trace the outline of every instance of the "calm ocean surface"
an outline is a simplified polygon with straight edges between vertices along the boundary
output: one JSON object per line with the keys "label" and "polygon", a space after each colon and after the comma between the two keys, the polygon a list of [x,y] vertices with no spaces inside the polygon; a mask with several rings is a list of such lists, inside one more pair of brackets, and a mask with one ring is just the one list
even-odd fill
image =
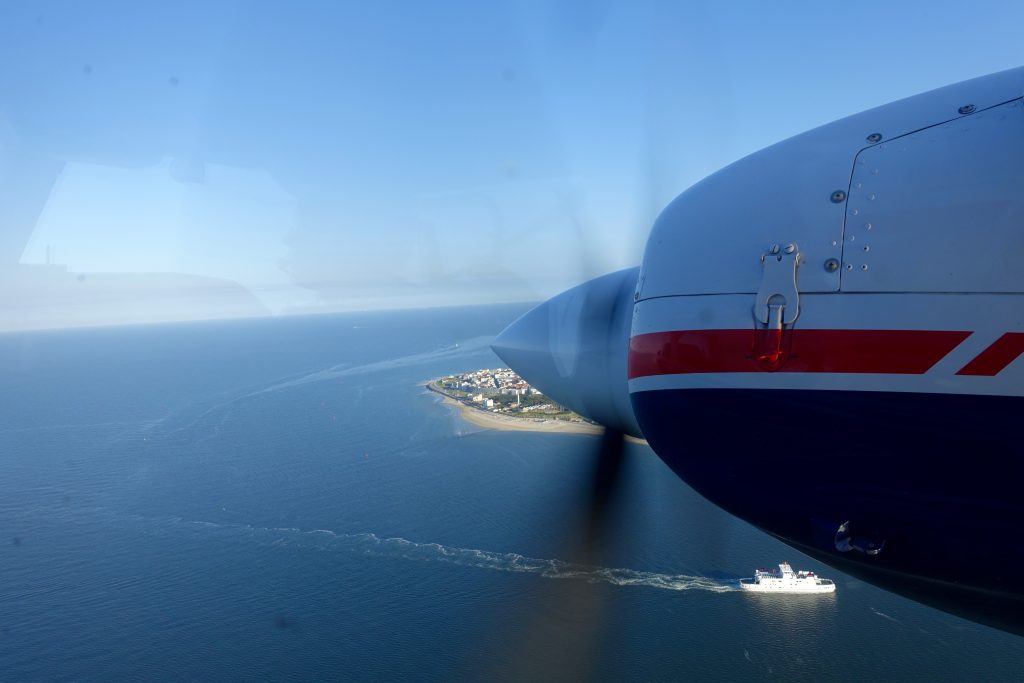
{"label": "calm ocean surface", "polygon": [[[0,680],[454,679],[583,676],[606,680],[1024,680],[1024,640],[942,614],[838,574],[718,511],[683,484],[646,447],[629,446],[622,516],[595,566],[567,565],[595,436],[482,431],[463,422],[421,384],[439,375],[500,364],[486,343],[524,308],[496,307],[0,335]],[[784,559],[838,580],[834,596],[746,596],[735,590],[736,579]]]}

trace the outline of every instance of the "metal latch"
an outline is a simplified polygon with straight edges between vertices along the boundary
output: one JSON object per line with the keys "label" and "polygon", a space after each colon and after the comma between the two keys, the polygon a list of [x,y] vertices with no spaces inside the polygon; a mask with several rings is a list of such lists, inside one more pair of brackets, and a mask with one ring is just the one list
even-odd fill
{"label": "metal latch", "polygon": [[777,370],[786,360],[784,332],[785,326],[794,324],[799,315],[799,294],[796,283],[797,271],[800,261],[800,253],[797,246],[791,243],[780,249],[779,245],[773,245],[769,251],[761,256],[763,267],[762,282],[756,297],[753,313],[757,323],[753,353],[754,360],[767,370]]}

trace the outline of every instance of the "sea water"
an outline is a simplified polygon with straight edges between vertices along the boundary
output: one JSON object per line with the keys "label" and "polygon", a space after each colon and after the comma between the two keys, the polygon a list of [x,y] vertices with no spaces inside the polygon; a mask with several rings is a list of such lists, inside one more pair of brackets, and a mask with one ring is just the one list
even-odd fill
{"label": "sea water", "polygon": [[[10,334],[0,336],[0,680],[310,680],[591,678],[598,680],[1024,680],[1024,639],[970,623],[884,592],[825,567],[723,513],[689,489],[645,446],[629,444],[618,508],[597,550],[580,555],[582,520],[596,436],[483,430],[468,424],[422,385],[432,377],[499,365],[487,342],[523,309],[522,305]],[[784,559],[837,581],[837,593],[824,596],[750,596],[736,590],[739,578]]]}

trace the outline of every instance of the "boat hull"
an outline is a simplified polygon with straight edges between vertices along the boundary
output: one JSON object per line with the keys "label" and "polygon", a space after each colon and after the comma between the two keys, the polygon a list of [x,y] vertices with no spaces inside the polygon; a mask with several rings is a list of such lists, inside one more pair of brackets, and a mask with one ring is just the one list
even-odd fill
{"label": "boat hull", "polygon": [[812,586],[773,586],[764,584],[748,583],[740,582],[740,588],[745,592],[755,593],[788,594],[823,594],[835,592],[835,584],[819,584]]}

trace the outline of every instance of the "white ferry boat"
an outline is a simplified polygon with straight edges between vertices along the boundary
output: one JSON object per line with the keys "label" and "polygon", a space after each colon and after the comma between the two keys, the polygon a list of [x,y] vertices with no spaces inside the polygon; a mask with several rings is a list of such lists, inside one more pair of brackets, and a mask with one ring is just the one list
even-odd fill
{"label": "white ferry boat", "polygon": [[740,584],[741,589],[752,592],[777,593],[830,593],[835,591],[835,585],[833,581],[816,576],[813,572],[807,571],[795,572],[788,562],[779,563],[779,571],[760,569],[756,570],[753,578],[741,579]]}

